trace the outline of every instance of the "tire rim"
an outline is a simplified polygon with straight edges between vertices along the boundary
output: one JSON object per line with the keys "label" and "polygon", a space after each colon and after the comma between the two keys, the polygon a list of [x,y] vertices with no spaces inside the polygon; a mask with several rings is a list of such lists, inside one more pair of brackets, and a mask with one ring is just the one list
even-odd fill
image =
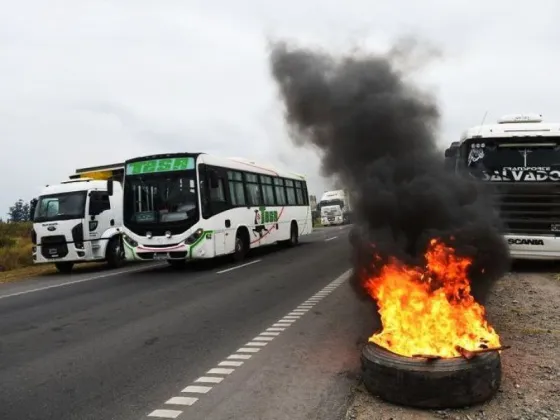
{"label": "tire rim", "polygon": [[237,253],[241,253],[242,249],[242,246],[240,238],[236,238],[236,251]]}

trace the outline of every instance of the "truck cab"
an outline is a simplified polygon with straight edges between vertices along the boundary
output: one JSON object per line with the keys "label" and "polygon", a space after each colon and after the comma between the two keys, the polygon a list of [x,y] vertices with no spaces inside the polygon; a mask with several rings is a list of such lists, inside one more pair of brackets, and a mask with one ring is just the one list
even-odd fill
{"label": "truck cab", "polygon": [[501,220],[504,238],[508,242],[511,257],[515,259],[560,260],[560,122],[544,122],[541,114],[526,113],[505,115],[493,124],[479,125],[465,130],[459,143],[456,143],[446,151],[446,166],[488,184],[495,204],[495,209]]}
{"label": "truck cab", "polygon": [[350,209],[348,195],[344,190],[337,190],[333,191],[327,191],[322,196],[318,206],[320,208],[321,222],[322,226],[337,225],[341,225],[349,222],[350,216]]}
{"label": "truck cab", "polygon": [[112,267],[119,267],[125,262],[120,230],[122,226],[122,205],[123,195],[122,184],[114,179],[111,174],[99,175],[92,174],[96,179],[86,173],[82,173],[58,184],[45,187],[38,198],[33,214],[33,229],[32,233],[33,249],[33,259],[36,264],[54,263],[59,272],[69,273],[76,263],[85,262],[105,261]]}

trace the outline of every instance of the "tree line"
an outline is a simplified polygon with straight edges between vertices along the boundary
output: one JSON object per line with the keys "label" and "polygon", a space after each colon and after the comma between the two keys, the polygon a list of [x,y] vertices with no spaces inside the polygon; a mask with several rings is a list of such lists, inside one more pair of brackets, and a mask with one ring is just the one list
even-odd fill
{"label": "tree line", "polygon": [[[38,200],[34,198],[28,202],[26,202],[22,199],[17,200],[14,205],[10,207],[8,213],[7,212],[8,217],[7,222],[13,223],[14,222],[25,222],[32,221],[32,217],[36,207]],[[2,220],[0,217],[0,223]]]}

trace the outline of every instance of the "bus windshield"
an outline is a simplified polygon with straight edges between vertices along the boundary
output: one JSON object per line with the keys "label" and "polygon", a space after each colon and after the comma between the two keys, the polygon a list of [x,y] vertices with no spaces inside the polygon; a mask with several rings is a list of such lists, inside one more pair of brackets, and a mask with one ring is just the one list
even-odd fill
{"label": "bus windshield", "polygon": [[125,178],[124,218],[126,222],[138,224],[162,224],[174,222],[184,222],[190,219],[197,218],[198,214],[196,183],[196,175],[194,170],[173,172],[156,173],[141,175],[130,175]]}
{"label": "bus windshield", "polygon": [[498,138],[475,139],[465,142],[464,147],[465,164],[470,174],[485,181],[502,182],[537,182],[560,181],[560,138],[542,138],[537,139],[515,138]]}

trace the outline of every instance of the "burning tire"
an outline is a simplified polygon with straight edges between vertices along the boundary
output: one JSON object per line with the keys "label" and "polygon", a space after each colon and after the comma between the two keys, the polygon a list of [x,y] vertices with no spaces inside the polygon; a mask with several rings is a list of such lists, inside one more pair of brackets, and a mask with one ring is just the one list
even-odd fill
{"label": "burning tire", "polygon": [[423,408],[439,409],[464,407],[477,404],[489,399],[497,392],[501,383],[501,363],[500,354],[496,351],[478,354],[470,360],[460,357],[431,360],[401,356],[391,352],[375,344],[370,342],[363,349],[361,358],[364,384],[370,393],[384,400],[401,405]]}

